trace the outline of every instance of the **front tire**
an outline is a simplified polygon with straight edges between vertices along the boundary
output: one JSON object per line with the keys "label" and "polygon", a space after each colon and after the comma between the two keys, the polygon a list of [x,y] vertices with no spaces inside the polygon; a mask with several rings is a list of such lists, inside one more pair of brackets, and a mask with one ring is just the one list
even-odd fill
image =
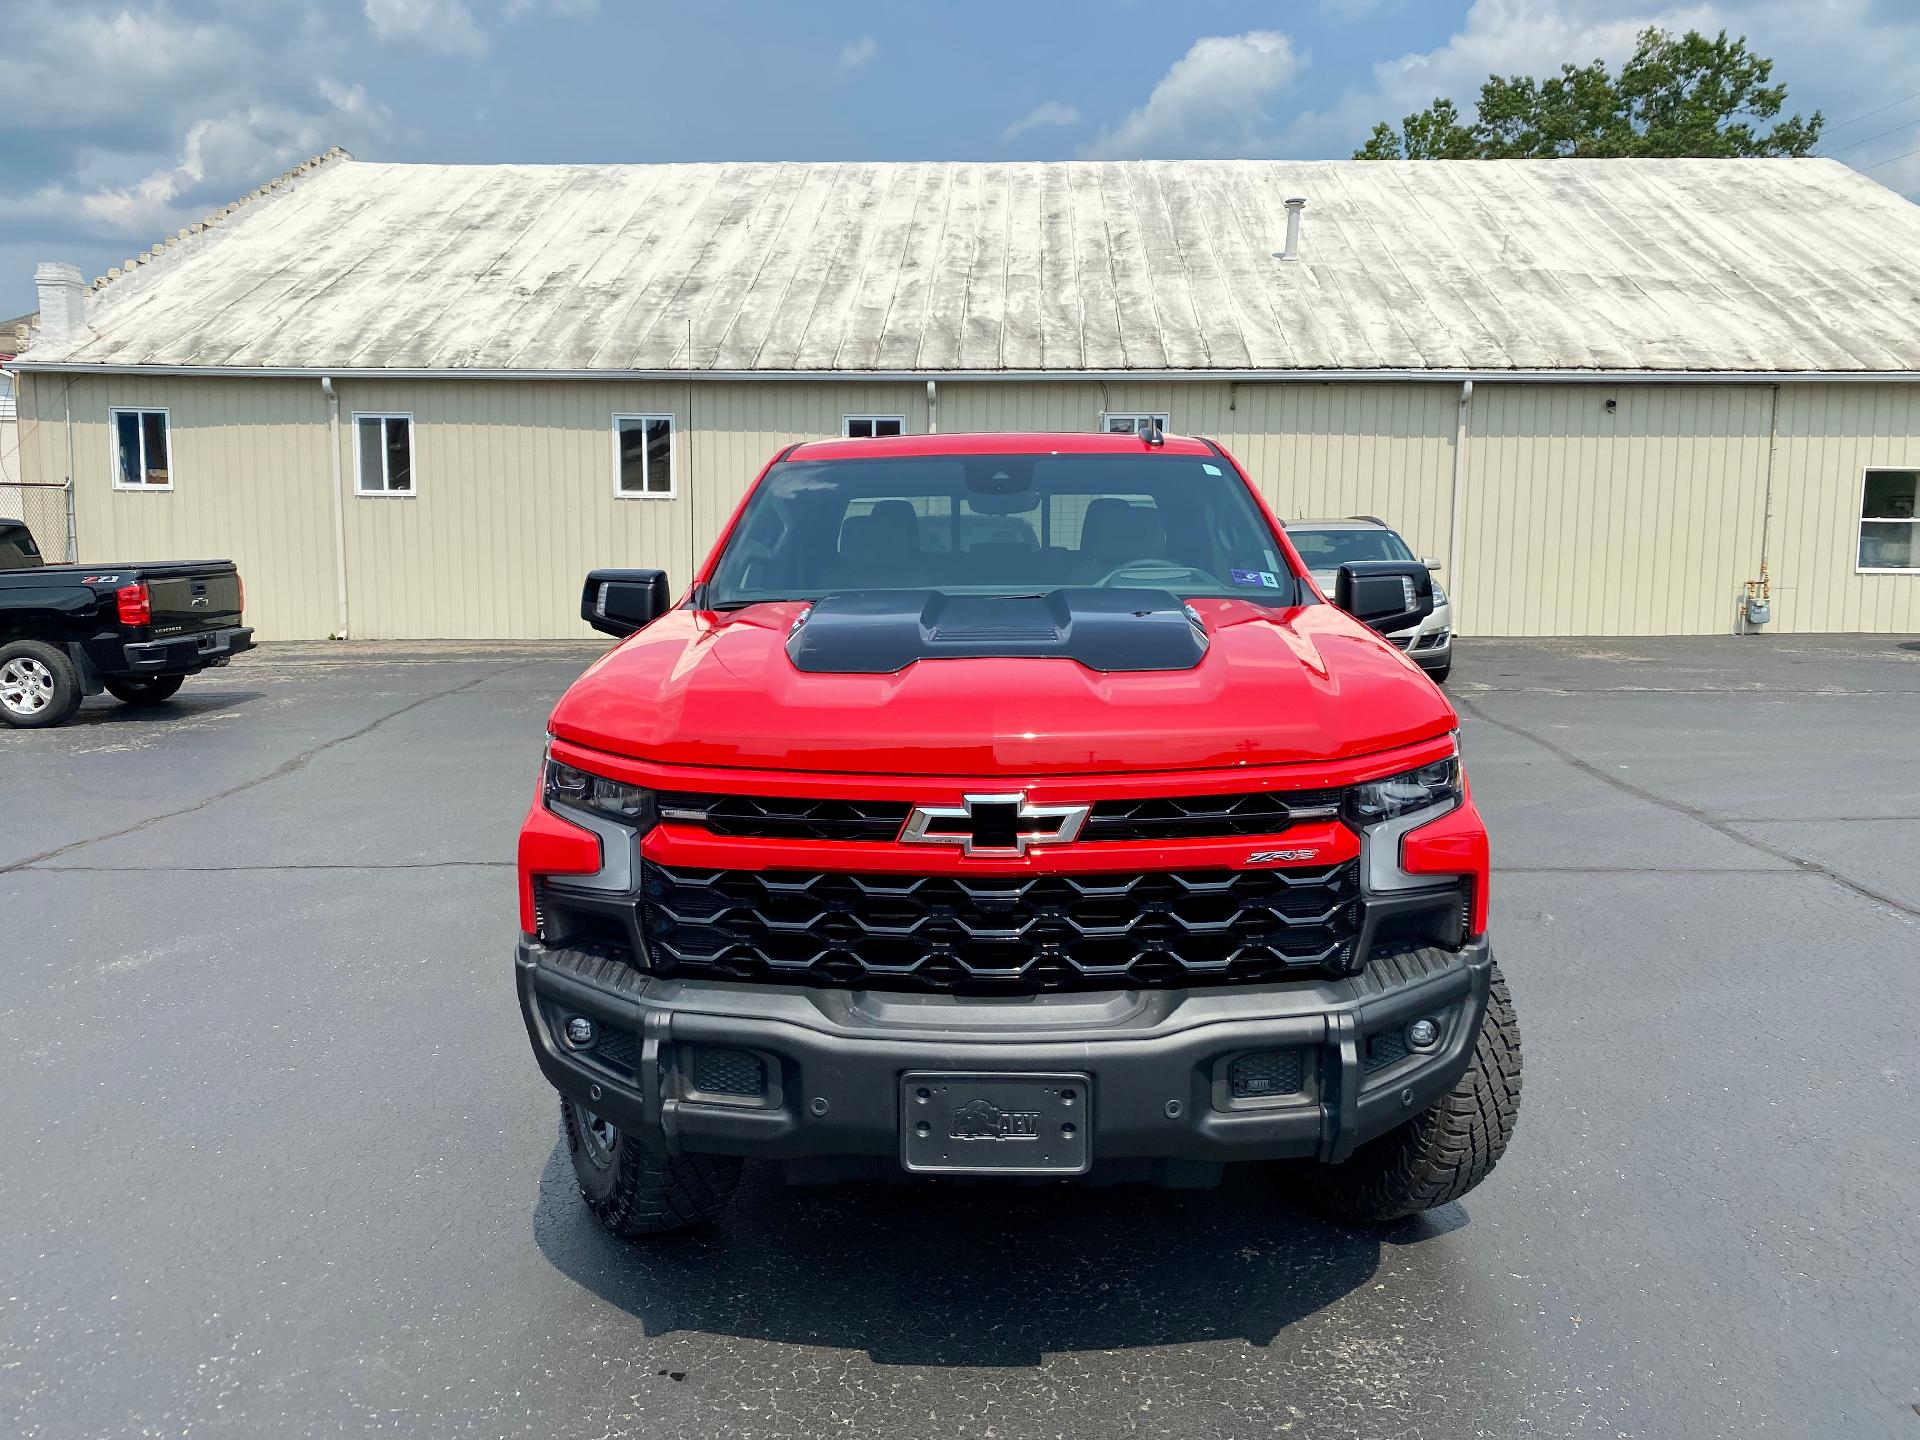
{"label": "front tire", "polygon": [[1453,1090],[1420,1116],[1361,1146],[1344,1164],[1320,1167],[1310,1195],[1317,1208],[1336,1221],[1365,1223],[1389,1221],[1454,1201],[1473,1189],[1495,1168],[1515,1129],[1521,1086],[1521,1047],[1517,1020],[1504,979],[1496,965],[1492,972],[1488,1005],[1470,1066]]}
{"label": "front tire", "polygon": [[561,1126],[583,1200],[596,1219],[613,1234],[626,1238],[656,1234],[706,1223],[717,1217],[732,1200],[742,1164],[737,1158],[695,1154],[672,1157],[647,1149],[633,1137],[572,1100],[561,1099]]}
{"label": "front tire", "polygon": [[1438,685],[1445,684],[1451,672],[1452,667],[1450,661],[1443,665],[1427,669],[1428,676]]}
{"label": "front tire", "polygon": [[161,703],[171,698],[181,687],[186,677],[182,675],[155,675],[134,677],[108,677],[103,679],[104,688],[118,699],[131,706],[145,706]]}
{"label": "front tire", "polygon": [[57,647],[34,640],[19,640],[0,646],[0,722],[16,728],[53,728],[67,723],[78,710],[83,698],[77,672],[69,656]]}

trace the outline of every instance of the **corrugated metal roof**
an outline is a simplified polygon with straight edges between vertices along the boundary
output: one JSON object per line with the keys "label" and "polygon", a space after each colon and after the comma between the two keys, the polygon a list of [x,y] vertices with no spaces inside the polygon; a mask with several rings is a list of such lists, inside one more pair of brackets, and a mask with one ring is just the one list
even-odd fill
{"label": "corrugated metal roof", "polygon": [[[1920,371],[1920,208],[1834,161],[1207,162],[454,166],[338,161],[319,166],[90,294],[91,339],[65,346],[37,343],[25,362],[314,370],[921,373],[1195,371]],[[1287,196],[1307,198],[1300,262],[1279,262]]]}

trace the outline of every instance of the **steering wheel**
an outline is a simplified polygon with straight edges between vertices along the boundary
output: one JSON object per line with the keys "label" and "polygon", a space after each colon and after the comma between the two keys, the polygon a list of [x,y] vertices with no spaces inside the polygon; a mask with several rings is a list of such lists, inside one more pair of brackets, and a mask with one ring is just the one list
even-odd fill
{"label": "steering wheel", "polygon": [[1146,588],[1163,588],[1183,583],[1217,587],[1219,582],[1208,572],[1155,557],[1143,557],[1122,563],[1096,583],[1102,587],[1131,585]]}

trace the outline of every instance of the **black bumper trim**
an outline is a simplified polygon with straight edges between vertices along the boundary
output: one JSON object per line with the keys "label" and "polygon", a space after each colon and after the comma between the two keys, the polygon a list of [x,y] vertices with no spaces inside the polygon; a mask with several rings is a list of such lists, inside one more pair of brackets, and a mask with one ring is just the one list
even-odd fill
{"label": "black bumper trim", "polygon": [[127,674],[169,674],[192,673],[212,665],[223,665],[233,656],[253,647],[251,627],[227,627],[159,640],[127,643],[122,648]]}
{"label": "black bumper trim", "polygon": [[[1083,1072],[1093,1077],[1095,1161],[1144,1158],[1210,1161],[1312,1157],[1336,1162],[1440,1099],[1467,1069],[1486,1006],[1493,957],[1484,938],[1455,951],[1427,949],[1381,960],[1361,976],[1209,990],[1078,993],[995,1000],[652,978],[613,959],[521,941],[515,972],[524,1019],[541,1070],[558,1090],[662,1148],[777,1159],[899,1155],[898,1076],[908,1071]],[[759,1108],[689,1099],[675,1059],[678,1047],[704,1044],[754,1050],[779,1063],[778,1100]],[[1251,1050],[1311,1050],[1300,1093],[1221,1105],[1215,1081],[1220,1067]],[[556,1016],[578,1014],[629,1031],[641,1041],[634,1073],[618,1072],[568,1050],[555,1035]],[[1364,1067],[1369,1035],[1429,1014],[1444,1021],[1441,1043],[1370,1071]]]}

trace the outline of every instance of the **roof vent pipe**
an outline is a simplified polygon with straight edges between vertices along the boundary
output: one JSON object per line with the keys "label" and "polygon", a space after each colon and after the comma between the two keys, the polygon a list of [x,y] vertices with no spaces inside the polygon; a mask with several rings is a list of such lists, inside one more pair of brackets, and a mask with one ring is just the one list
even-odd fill
{"label": "roof vent pipe", "polygon": [[1282,251],[1274,252],[1274,257],[1282,261],[1291,262],[1299,260],[1299,247],[1302,212],[1307,202],[1303,197],[1287,198],[1284,202],[1287,213],[1285,246]]}
{"label": "roof vent pipe", "polygon": [[34,277],[39,300],[40,338],[50,343],[61,343],[80,338],[86,330],[85,299],[86,285],[80,270],[72,264],[61,262],[42,262],[37,266]]}

